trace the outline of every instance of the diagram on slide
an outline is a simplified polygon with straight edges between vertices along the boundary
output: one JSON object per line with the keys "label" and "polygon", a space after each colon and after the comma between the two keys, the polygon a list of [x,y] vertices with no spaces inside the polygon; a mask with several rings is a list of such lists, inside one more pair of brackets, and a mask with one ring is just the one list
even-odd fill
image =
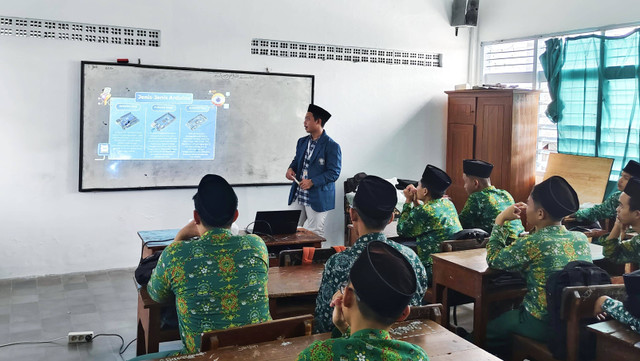
{"label": "diagram on slide", "polygon": [[100,156],[105,156],[110,160],[213,160],[215,156],[216,125],[218,106],[212,104],[211,99],[193,99],[193,94],[183,93],[135,92],[135,98],[111,97],[109,101],[109,140],[98,147]]}

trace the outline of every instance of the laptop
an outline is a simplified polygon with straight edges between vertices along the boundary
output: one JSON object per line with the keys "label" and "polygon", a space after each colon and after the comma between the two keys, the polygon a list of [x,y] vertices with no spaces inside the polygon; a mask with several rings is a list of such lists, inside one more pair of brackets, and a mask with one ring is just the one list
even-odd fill
{"label": "laptop", "polygon": [[271,235],[288,234],[296,233],[299,219],[301,214],[301,210],[283,210],[279,211],[258,211],[255,218],[253,230],[253,234],[267,234]]}

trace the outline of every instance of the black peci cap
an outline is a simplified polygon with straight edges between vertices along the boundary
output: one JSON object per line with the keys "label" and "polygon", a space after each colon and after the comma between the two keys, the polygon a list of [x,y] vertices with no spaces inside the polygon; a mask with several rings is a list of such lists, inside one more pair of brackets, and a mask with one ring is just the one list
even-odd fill
{"label": "black peci cap", "polygon": [[314,116],[315,118],[319,118],[323,120],[324,122],[328,121],[331,116],[329,112],[322,108],[318,106],[313,104],[309,104],[308,108],[308,112],[311,112]]}
{"label": "black peci cap", "polygon": [[555,218],[560,218],[576,212],[579,208],[579,202],[577,194],[568,182],[563,178],[559,176],[552,176],[534,187],[531,195],[534,201],[540,204],[549,214]]}
{"label": "black peci cap", "polygon": [[632,177],[627,183],[623,191],[625,193],[631,197],[634,198],[639,198],[640,200],[640,178],[636,177]]}
{"label": "black peci cap", "polygon": [[371,241],[353,264],[349,274],[350,280],[361,302],[365,303],[371,310],[384,317],[398,317],[409,303],[417,288],[417,281],[414,269],[409,262],[398,250],[386,243],[379,241]]}
{"label": "black peci cap", "polygon": [[382,220],[390,217],[397,203],[397,193],[395,187],[389,182],[377,176],[369,175],[362,179],[359,184],[354,197],[353,204],[357,211],[375,220]]}
{"label": "black peci cap", "polygon": [[623,171],[629,174],[633,177],[640,177],[640,163],[634,160],[630,160],[627,164],[622,170]]}
{"label": "black peci cap", "polygon": [[444,193],[451,184],[451,178],[442,170],[432,165],[428,164],[425,169],[422,176],[421,180],[422,186],[427,188],[429,190],[435,192]]}
{"label": "black peci cap", "polygon": [[200,181],[197,192],[193,197],[195,209],[206,224],[213,227],[226,225],[231,222],[238,205],[238,199],[233,189],[223,177],[213,174],[207,174]]}
{"label": "black peci cap", "polygon": [[471,159],[464,159],[463,162],[463,172],[468,176],[473,176],[481,178],[490,178],[494,165],[490,163],[481,160]]}

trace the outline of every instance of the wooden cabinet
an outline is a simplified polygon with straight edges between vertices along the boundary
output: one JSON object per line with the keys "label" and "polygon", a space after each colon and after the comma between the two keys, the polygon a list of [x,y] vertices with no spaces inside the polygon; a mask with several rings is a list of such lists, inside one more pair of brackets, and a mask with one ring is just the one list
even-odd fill
{"label": "wooden cabinet", "polygon": [[492,184],[498,188],[508,190],[516,201],[526,201],[535,182],[536,143],[539,93],[535,91],[509,89],[511,90],[474,90],[448,91],[448,113],[446,170],[452,179],[452,185],[447,192],[460,212],[468,196],[463,188],[462,169],[462,160],[467,159],[479,159],[492,163],[494,167],[491,178]]}

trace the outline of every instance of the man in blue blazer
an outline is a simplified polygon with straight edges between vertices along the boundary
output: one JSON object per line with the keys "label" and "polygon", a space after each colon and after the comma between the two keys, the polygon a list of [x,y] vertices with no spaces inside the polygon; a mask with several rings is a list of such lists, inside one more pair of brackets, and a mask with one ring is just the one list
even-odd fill
{"label": "man in blue blazer", "polygon": [[286,178],[293,181],[289,197],[288,204],[295,208],[302,210],[299,225],[324,237],[324,226],[327,212],[335,208],[335,182],[338,178],[341,170],[341,150],[339,145],[327,135],[323,128],[331,114],[322,108],[310,103],[304,121],[304,128],[309,135],[299,139],[297,143],[296,154],[286,173]]}

